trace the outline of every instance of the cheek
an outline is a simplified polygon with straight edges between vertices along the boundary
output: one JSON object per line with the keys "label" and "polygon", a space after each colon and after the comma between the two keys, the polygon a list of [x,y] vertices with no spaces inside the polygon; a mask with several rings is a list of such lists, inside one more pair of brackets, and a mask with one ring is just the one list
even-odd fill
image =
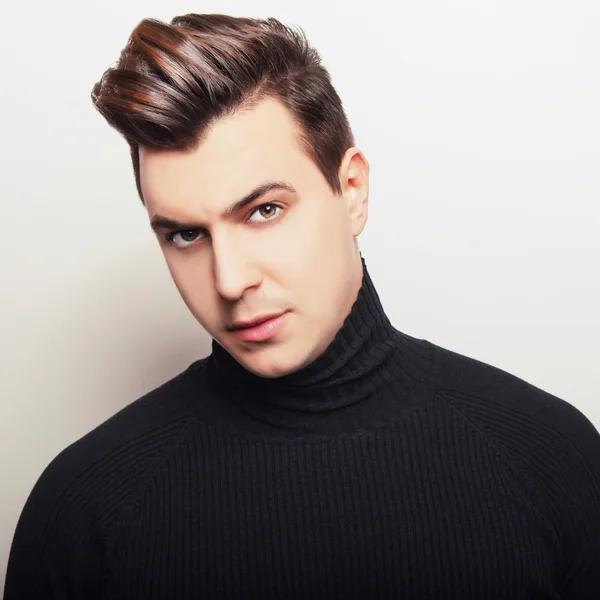
{"label": "cheek", "polygon": [[347,216],[341,208],[339,199],[327,196],[316,196],[306,201],[298,207],[280,227],[274,227],[274,235],[271,241],[281,249],[288,249],[297,256],[310,255],[315,252],[322,252],[325,247],[338,245],[341,238],[345,235],[350,235],[345,231],[348,229]]}
{"label": "cheek", "polygon": [[[302,237],[309,255],[319,263],[328,263],[333,266],[337,264],[339,257],[347,252],[349,241],[352,237],[348,216],[341,205],[342,199],[326,197],[322,200],[321,207],[306,219],[303,228],[304,233]],[[326,264],[319,264],[320,268],[326,269]]]}
{"label": "cheek", "polygon": [[191,260],[187,257],[167,257],[167,264],[172,278],[176,287],[189,310],[201,324],[210,330],[218,310],[212,291],[214,287],[210,280],[209,275],[197,261]]}
{"label": "cheek", "polygon": [[253,230],[249,229],[241,233],[237,247],[239,251],[246,257],[249,265],[253,265],[262,270],[267,277],[271,277],[278,281],[293,279],[298,270],[302,271],[303,267],[311,258],[323,234],[321,230],[323,224],[318,222],[319,215],[312,214],[307,210],[294,210],[290,214],[285,216],[279,223]]}

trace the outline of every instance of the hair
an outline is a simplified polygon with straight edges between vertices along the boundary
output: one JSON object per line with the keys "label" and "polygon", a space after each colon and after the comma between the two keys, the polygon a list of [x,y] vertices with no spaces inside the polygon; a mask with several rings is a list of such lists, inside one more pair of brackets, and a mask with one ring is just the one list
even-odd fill
{"label": "hair", "polygon": [[135,27],[115,66],[107,69],[93,88],[91,95],[94,105],[112,127],[119,131],[128,142],[138,192],[143,204],[139,168],[139,148],[190,150],[200,143],[209,126],[220,117],[233,114],[239,110],[250,109],[263,99],[272,98],[281,102],[290,112],[298,127],[300,147],[318,167],[332,190],[339,195],[341,188],[338,173],[344,152],[354,144],[353,135],[340,99],[317,51],[310,46],[302,29],[285,25],[276,19],[239,18],[220,14],[190,14],[173,18],[170,24],[147,18]]}

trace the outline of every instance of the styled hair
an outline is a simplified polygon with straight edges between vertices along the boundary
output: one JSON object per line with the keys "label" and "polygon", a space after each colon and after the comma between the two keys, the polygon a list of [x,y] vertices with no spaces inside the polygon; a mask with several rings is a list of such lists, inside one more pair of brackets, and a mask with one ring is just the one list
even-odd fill
{"label": "styled hair", "polygon": [[353,135],[339,97],[317,51],[310,46],[302,30],[288,26],[273,18],[264,19],[242,18],[218,14],[190,14],[173,18],[170,24],[147,18],[135,27],[115,66],[107,69],[93,88],[91,95],[94,105],[112,127],[119,131],[129,144],[138,193],[143,203],[139,170],[139,148],[190,150],[200,143],[210,124],[220,117],[251,108],[266,97],[278,100],[290,111],[298,129],[300,146],[317,166],[334,192],[341,193],[338,171],[344,152],[354,144]]}

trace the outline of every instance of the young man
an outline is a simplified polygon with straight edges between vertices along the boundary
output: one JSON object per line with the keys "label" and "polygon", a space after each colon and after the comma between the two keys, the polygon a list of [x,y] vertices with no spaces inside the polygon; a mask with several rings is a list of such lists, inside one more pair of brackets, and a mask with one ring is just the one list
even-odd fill
{"label": "young man", "polygon": [[5,598],[147,600],[258,598],[562,599],[593,600],[600,594],[600,434],[572,405],[502,371],[397,331],[387,318],[356,242],[367,221],[369,163],[356,147],[340,101],[316,53],[300,34],[273,20],[262,21],[215,15],[186,15],[167,24],[145,20],[134,31],[116,66],[107,71],[92,92],[96,107],[128,140],[138,189],[176,285],[191,312],[214,339],[211,355],[129,406],[60,454],[41,476],[23,511],[11,550]]}

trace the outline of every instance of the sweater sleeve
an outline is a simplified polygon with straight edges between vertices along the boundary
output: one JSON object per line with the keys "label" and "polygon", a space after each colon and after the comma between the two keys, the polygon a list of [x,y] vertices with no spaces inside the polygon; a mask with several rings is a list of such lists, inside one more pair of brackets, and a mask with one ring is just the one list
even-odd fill
{"label": "sweater sleeve", "polygon": [[562,481],[560,485],[563,495],[561,510],[563,517],[563,533],[565,542],[562,596],[563,600],[596,600],[600,594],[600,435],[589,420],[574,407],[569,407],[559,430],[563,438],[564,448],[557,446],[558,451],[564,451],[564,464]]}
{"label": "sweater sleeve", "polygon": [[561,541],[560,553],[562,560],[555,578],[561,600],[598,600],[600,587],[600,434],[586,417],[571,404],[511,376],[505,378],[500,386],[475,388],[469,395],[448,391],[443,395],[449,402],[486,433],[526,484],[530,492],[530,499],[554,526]]}
{"label": "sweater sleeve", "polygon": [[35,485],[24,507],[17,525],[10,552],[5,585],[4,600],[19,600],[31,598],[36,600],[81,599],[93,600],[98,597],[102,565],[102,546],[99,542],[98,532],[94,532],[93,520],[88,517],[90,501],[84,491],[73,485],[69,462],[71,457],[63,452],[45,470]]}

